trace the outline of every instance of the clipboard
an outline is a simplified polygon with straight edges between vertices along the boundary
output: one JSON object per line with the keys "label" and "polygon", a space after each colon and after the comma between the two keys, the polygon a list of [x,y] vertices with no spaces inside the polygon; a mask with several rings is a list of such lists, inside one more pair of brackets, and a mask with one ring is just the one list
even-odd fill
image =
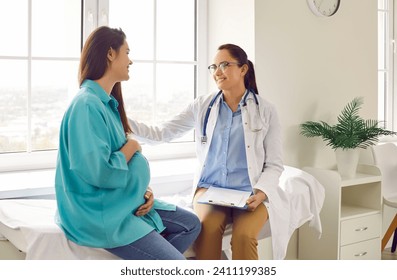
{"label": "clipboard", "polygon": [[251,196],[251,192],[235,190],[231,189],[221,188],[210,186],[204,194],[202,194],[196,202],[204,204],[209,204],[221,206],[238,208],[242,209],[246,209],[247,207],[246,203],[247,199]]}

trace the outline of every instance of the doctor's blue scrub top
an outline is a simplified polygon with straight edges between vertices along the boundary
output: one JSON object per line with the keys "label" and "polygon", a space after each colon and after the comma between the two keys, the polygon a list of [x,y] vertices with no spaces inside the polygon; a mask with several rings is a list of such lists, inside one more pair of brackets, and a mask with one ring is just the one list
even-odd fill
{"label": "doctor's blue scrub top", "polygon": [[91,247],[106,248],[112,248],[127,245],[139,239],[155,229],[158,233],[165,229],[160,217],[155,209],[168,210],[176,210],[175,206],[156,200],[154,206],[148,214],[139,217],[133,214],[145,202],[144,198],[150,179],[150,170],[147,160],[140,152],[136,152],[128,163],[120,149],[126,143],[126,138],[118,111],[118,101],[112,96],[107,94],[98,83],[91,80],[85,80],[81,86],[80,90],[65,113],[60,128],[60,139],[56,171],[55,186],[58,209],[57,222],[63,230],[67,238],[78,244]]}

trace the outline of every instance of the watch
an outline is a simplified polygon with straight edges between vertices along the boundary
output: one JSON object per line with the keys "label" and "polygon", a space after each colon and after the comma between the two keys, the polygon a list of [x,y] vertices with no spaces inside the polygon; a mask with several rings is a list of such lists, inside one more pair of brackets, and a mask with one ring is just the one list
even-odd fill
{"label": "watch", "polygon": [[308,5],[311,10],[315,15],[325,17],[329,17],[333,15],[337,12],[340,5],[340,0],[307,0]]}

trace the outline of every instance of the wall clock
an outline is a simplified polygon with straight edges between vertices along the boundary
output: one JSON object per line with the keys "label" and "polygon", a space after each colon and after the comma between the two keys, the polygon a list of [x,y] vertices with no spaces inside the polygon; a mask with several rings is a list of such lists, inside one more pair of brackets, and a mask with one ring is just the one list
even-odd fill
{"label": "wall clock", "polygon": [[311,10],[315,15],[325,17],[329,17],[333,15],[338,11],[340,4],[341,0],[307,0],[308,5]]}

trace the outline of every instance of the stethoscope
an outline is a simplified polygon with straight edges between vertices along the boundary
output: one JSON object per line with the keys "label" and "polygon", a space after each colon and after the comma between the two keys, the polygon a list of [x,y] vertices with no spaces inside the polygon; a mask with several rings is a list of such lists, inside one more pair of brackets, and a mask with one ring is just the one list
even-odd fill
{"label": "stethoscope", "polygon": [[[216,101],[220,96],[222,93],[222,91],[219,91],[213,98],[210,103],[207,109],[204,120],[201,141],[202,144],[206,144],[207,143],[207,139],[206,130],[210,113],[213,106]],[[250,93],[252,94],[255,100],[255,102],[257,106],[257,110],[259,110],[259,103],[256,94],[249,90],[245,95],[243,98],[243,102],[242,105],[243,107],[247,106],[247,98]],[[261,127],[252,129],[250,125],[251,131],[256,132],[260,131],[263,128]]]}

